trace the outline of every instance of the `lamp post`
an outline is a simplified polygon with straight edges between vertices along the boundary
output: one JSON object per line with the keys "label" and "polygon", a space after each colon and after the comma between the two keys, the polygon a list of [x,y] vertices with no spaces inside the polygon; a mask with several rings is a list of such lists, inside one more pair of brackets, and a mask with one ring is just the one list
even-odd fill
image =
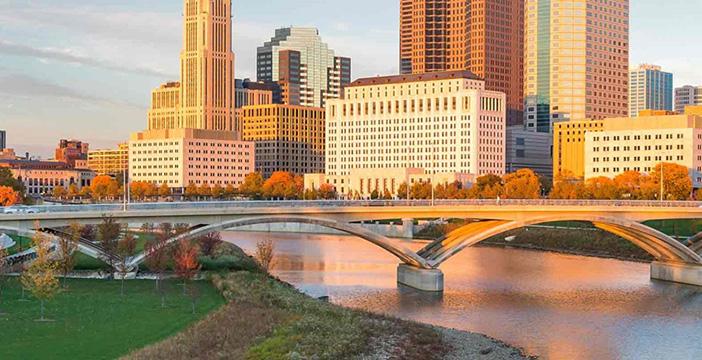
{"label": "lamp post", "polygon": [[660,193],[659,200],[662,202],[664,198],[664,173],[663,175],[664,169],[664,164],[662,161],[660,165],[661,166],[660,171]]}

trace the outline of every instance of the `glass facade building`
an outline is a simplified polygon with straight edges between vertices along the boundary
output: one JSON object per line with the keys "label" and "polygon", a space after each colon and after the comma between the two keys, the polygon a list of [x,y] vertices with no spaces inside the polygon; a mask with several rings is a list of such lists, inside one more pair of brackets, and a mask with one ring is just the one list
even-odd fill
{"label": "glass facade building", "polygon": [[630,70],[629,75],[629,111],[630,117],[637,117],[642,110],[662,110],[673,111],[673,74],[662,71],[660,66],[643,64]]}

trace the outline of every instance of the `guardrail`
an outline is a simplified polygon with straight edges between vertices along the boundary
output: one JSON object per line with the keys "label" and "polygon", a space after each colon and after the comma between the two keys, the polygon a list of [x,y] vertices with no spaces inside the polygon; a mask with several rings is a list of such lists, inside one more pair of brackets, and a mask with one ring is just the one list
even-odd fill
{"label": "guardrail", "polygon": [[[642,207],[697,208],[702,207],[702,201],[649,201],[627,200],[562,200],[540,199],[464,199],[462,200],[333,200],[274,200],[252,201],[218,201],[184,202],[142,203],[132,203],[127,206],[127,210],[162,210],[187,208],[192,209],[230,208],[281,207],[300,207],[304,208],[323,207],[338,207],[413,206],[549,206],[578,206],[591,207],[595,206],[628,207]],[[33,212],[42,213],[75,212],[118,212],[124,210],[124,204],[91,204],[89,205],[50,205],[26,207]],[[0,207],[0,216],[5,215]]]}

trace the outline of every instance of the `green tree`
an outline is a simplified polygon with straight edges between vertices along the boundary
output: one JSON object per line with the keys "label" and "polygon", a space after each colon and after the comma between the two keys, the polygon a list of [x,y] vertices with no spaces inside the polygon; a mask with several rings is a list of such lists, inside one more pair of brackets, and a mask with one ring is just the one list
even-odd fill
{"label": "green tree", "polygon": [[0,315],[4,314],[2,310],[3,301],[3,292],[5,288],[6,280],[7,282],[8,277],[6,276],[9,271],[9,264],[7,260],[8,253],[5,248],[0,248]]}
{"label": "green tree", "polygon": [[75,251],[78,249],[81,236],[82,225],[75,223],[71,223],[68,229],[67,233],[60,235],[58,239],[58,247],[57,251],[58,255],[58,265],[62,272],[64,280],[64,287],[67,287],[67,279],[68,275],[73,269],[75,265]]}
{"label": "green tree", "polygon": [[239,188],[239,193],[251,199],[260,199],[262,195],[262,189],[264,181],[262,175],[258,172],[248,174],[245,178],[244,181]]}
{"label": "green tree", "polygon": [[32,240],[36,253],[36,258],[22,274],[20,280],[23,288],[31,292],[40,302],[41,317],[39,321],[45,321],[45,302],[50,301],[57,293],[60,289],[60,285],[57,276],[56,278],[57,268],[56,263],[50,259],[51,242],[47,236],[37,231]]}
{"label": "green tree", "polygon": [[130,257],[134,255],[137,245],[135,236],[131,232],[127,232],[117,244],[117,253],[120,258],[120,263],[118,269],[117,269],[120,275],[121,283],[121,295],[124,296],[124,289],[125,279],[129,271],[127,267],[127,262]]}
{"label": "green tree", "polygon": [[121,225],[115,221],[113,217],[103,217],[102,222],[97,227],[97,237],[106,253],[107,257],[106,261],[110,266],[114,271],[116,266],[115,262],[118,258],[117,251],[117,245],[121,230]]}
{"label": "green tree", "polygon": [[4,168],[0,168],[0,187],[5,186],[11,188],[19,194],[21,201],[23,201],[26,194],[26,190],[24,184],[20,179],[14,178],[10,169],[2,167]]}

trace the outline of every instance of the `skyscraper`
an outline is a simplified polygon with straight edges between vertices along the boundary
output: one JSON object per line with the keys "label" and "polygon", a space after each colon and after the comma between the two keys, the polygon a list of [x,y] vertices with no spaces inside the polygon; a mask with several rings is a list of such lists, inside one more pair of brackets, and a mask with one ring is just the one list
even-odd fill
{"label": "skyscraper", "polygon": [[548,132],[552,130],[552,122],[567,119],[601,118],[628,115],[629,5],[629,0],[526,0],[525,21],[525,70],[524,74],[525,124],[528,130]]}
{"label": "skyscraper", "polygon": [[643,64],[629,70],[629,117],[635,117],[639,116],[639,112],[645,110],[662,110],[673,111],[673,74],[667,72],[661,71],[661,66]]}
{"label": "skyscraper", "polygon": [[183,47],[180,57],[181,77],[180,82],[168,82],[153,91],[148,116],[148,131],[131,134],[129,145],[129,157],[128,161],[130,180],[168,185],[175,193],[183,193],[187,185],[216,186],[238,185],[242,183],[246,174],[254,171],[254,143],[242,141],[236,117],[236,106],[234,68],[234,55],[232,51],[232,24],[231,20],[232,0],[184,0],[183,25]]}
{"label": "skyscraper", "polygon": [[687,85],[675,89],[675,111],[681,114],[685,112],[685,107],[690,106],[698,106],[702,105],[702,86],[693,86]]}
{"label": "skyscraper", "polygon": [[7,145],[6,142],[6,131],[4,130],[0,130],[0,150],[1,150],[5,149]]}
{"label": "skyscraper", "polygon": [[522,123],[523,95],[523,54],[524,34],[523,30],[524,0],[400,0],[400,69],[402,74],[417,74],[432,72],[467,70],[484,79],[486,83],[486,89],[503,92],[507,95],[508,124]]}
{"label": "skyscraper", "polygon": [[235,131],[234,110],[235,106],[234,57],[231,45],[232,34],[231,17],[231,0],[184,0],[184,13],[183,46],[180,57],[181,82],[168,82],[153,91],[148,125],[150,130],[187,128],[207,130]]}
{"label": "skyscraper", "polygon": [[336,57],[334,51],[327,46],[322,40],[317,29],[313,28],[289,27],[276,30],[273,38],[257,49],[257,81],[262,82],[275,82],[280,85],[282,92],[282,102],[291,105],[297,105],[323,107],[327,99],[340,97],[342,87],[350,83],[351,73],[351,59],[342,57]]}

